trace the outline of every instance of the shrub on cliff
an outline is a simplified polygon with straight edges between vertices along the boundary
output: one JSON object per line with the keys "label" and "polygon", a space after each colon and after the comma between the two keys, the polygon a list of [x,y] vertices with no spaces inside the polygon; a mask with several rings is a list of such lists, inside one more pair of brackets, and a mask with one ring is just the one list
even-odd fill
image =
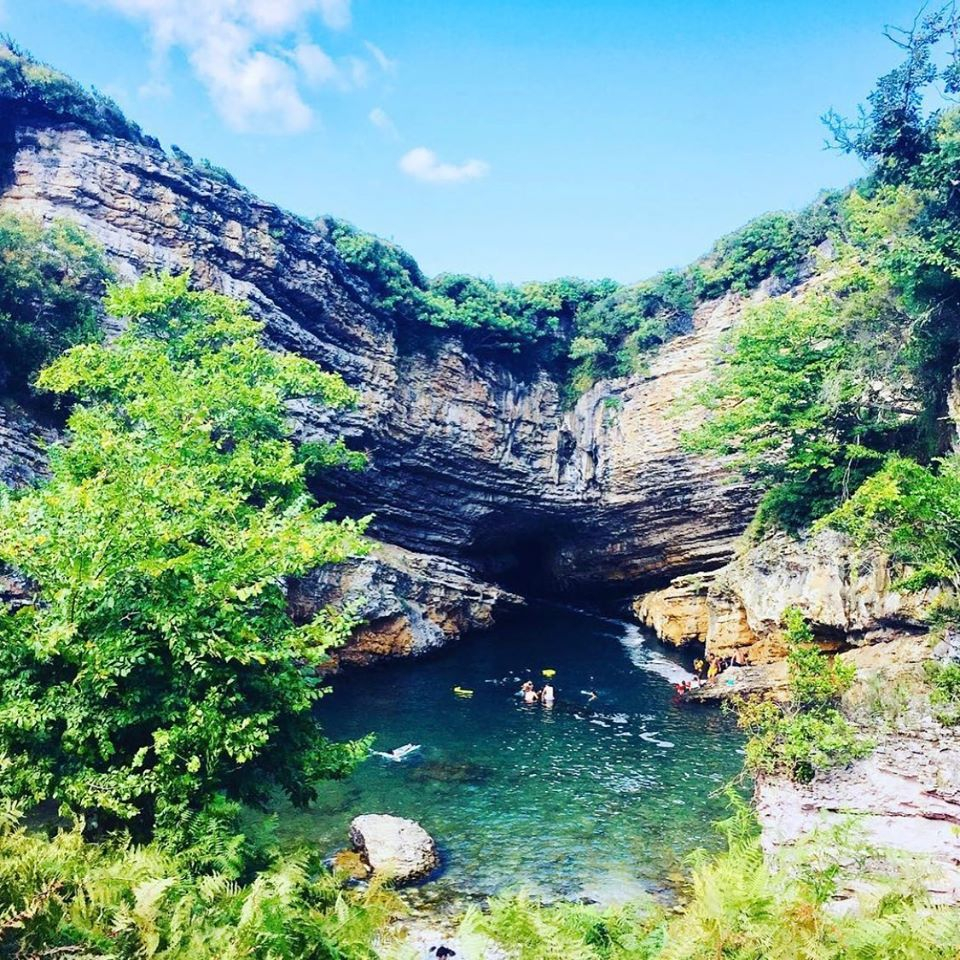
{"label": "shrub on cliff", "polygon": [[820,651],[799,609],[789,608],[784,615],[784,639],[788,648],[788,684],[790,696],[786,703],[764,698],[740,698],[734,702],[739,727],[750,734],[745,753],[746,768],[754,773],[782,774],[799,781],[809,781],[818,770],[846,764],[868,753],[872,746],[845,717],[839,708],[841,698],[854,682],[854,668],[835,658],[829,658]]}
{"label": "shrub on cliff", "polygon": [[95,303],[110,272],[99,248],[77,227],[66,222],[59,222],[47,227],[30,218],[5,213],[0,215],[0,393],[21,397],[27,390],[42,365],[68,347],[86,340],[96,339],[99,334]]}
{"label": "shrub on cliff", "polygon": [[341,378],[298,356],[268,352],[257,341],[263,327],[238,304],[213,293],[189,291],[187,278],[166,276],[109,291],[107,310],[130,324],[112,343],[76,346],[40,373],[40,387],[80,399],[69,420],[67,442],[51,451],[51,478],[38,488],[0,497],[0,561],[16,568],[34,586],[34,603],[0,615],[0,795],[32,805],[52,800],[96,829],[127,823],[138,837],[155,833],[186,845],[205,837],[216,852],[215,822],[231,820],[233,800],[260,802],[277,787],[299,803],[310,799],[317,779],[347,771],[360,748],[324,741],[310,712],[324,688],[315,667],[350,628],[350,618],[328,611],[300,627],[290,622],[283,579],[344,558],[361,549],[363,522],[326,520],[327,509],[311,500],[286,421],[286,401],[306,397],[338,408],[355,400]]}
{"label": "shrub on cliff", "polygon": [[960,458],[953,456],[936,461],[931,467],[925,467],[908,458],[892,456],[881,470],[863,484],[849,500],[822,520],[819,525],[833,527],[849,534],[858,545],[877,544],[895,559],[909,566],[910,571],[897,585],[900,589],[913,590],[944,583],[960,591]]}
{"label": "shrub on cliff", "polygon": [[17,110],[31,110],[46,114],[56,120],[76,123],[96,136],[108,135],[159,148],[159,142],[144,135],[138,125],[126,118],[117,104],[109,97],[95,89],[87,89],[68,76],[37,60],[8,36],[0,34],[0,112],[13,112]]}

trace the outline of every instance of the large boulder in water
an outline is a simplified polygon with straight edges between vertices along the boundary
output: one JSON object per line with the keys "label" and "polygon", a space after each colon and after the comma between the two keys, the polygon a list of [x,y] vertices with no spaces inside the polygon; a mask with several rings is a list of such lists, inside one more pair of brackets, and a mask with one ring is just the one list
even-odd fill
{"label": "large boulder in water", "polygon": [[427,832],[415,821],[390,815],[368,814],[356,817],[351,823],[349,832],[350,842],[375,873],[389,877],[398,883],[408,882],[425,877],[438,867],[440,862],[435,842]]}

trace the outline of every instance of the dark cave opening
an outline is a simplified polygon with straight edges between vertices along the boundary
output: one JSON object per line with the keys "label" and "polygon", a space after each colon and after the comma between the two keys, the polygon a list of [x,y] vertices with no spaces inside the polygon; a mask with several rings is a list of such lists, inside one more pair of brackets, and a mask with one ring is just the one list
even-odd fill
{"label": "dark cave opening", "polygon": [[576,536],[576,526],[569,521],[559,518],[516,511],[506,511],[488,519],[477,533],[467,553],[467,558],[483,576],[526,598],[556,598],[564,593],[565,586],[557,563],[562,550],[567,549]]}

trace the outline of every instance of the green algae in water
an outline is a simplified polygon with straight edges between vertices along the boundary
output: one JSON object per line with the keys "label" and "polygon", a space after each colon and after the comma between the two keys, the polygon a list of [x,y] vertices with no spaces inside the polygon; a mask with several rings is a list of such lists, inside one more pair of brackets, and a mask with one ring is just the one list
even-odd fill
{"label": "green algae in water", "polygon": [[[713,709],[676,702],[673,683],[685,674],[682,658],[645,639],[635,626],[565,609],[535,606],[502,626],[455,644],[433,656],[353,671],[336,678],[319,711],[326,735],[339,740],[375,733],[377,750],[387,751],[410,742],[422,748],[400,763],[374,756],[346,781],[321,784],[319,801],[308,811],[282,811],[280,835],[306,840],[331,853],[344,847],[349,821],[360,813],[388,813],[417,820],[437,839],[445,864],[439,883],[460,894],[486,894],[521,885],[549,897],[587,897],[608,902],[661,888],[693,848],[718,843],[711,823],[727,813],[726,801],[717,793],[742,767],[742,739],[730,718]],[[525,678],[541,684],[543,669],[555,669],[558,700],[553,708],[523,704],[515,694]],[[453,694],[457,685],[475,692],[467,699]]]}

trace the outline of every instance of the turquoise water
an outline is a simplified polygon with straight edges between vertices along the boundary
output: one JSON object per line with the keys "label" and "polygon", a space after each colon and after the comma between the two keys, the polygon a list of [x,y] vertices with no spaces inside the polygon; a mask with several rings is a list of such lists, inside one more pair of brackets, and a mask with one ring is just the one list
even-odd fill
{"label": "turquoise water", "polygon": [[[350,818],[361,813],[388,813],[417,819],[439,842],[445,867],[437,882],[461,893],[486,894],[522,884],[547,896],[586,897],[607,901],[662,887],[684,855],[696,846],[716,843],[711,822],[725,814],[725,801],[715,793],[739,771],[741,740],[729,718],[714,709],[675,703],[672,681],[685,675],[685,663],[643,636],[637,627],[565,609],[535,606],[505,625],[455,644],[429,658],[387,664],[338,676],[319,710],[326,734],[334,738],[356,738],[372,731],[382,752],[411,742],[422,747],[401,763],[374,756],[347,781],[322,785],[320,801],[310,811],[284,814],[284,830],[309,839],[331,853],[343,848]],[[556,706],[524,705],[515,693],[528,676],[540,684],[542,669],[556,669]],[[469,699],[452,694],[456,685],[475,691]],[[584,690],[598,694],[591,702]]]}

